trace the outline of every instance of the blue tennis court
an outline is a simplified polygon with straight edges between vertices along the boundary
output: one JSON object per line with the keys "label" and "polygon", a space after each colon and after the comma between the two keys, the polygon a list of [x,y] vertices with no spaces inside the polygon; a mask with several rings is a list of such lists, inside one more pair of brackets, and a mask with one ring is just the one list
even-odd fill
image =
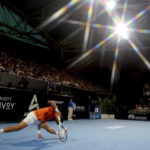
{"label": "blue tennis court", "polygon": [[[0,134],[1,141],[0,144],[0,150],[57,150],[59,149],[64,150],[148,150],[150,147],[150,121],[140,121],[126,120],[106,119],[94,120],[80,119],[82,120],[64,121],[63,125],[69,128],[68,133],[68,140],[64,143],[59,140],[56,135],[52,135],[48,133],[44,130],[41,130],[42,134],[46,139],[37,139],[37,131],[36,126],[32,125],[20,131],[16,132],[6,133]],[[47,122],[50,126],[56,129],[58,128],[55,122]],[[0,124],[0,128],[5,127],[9,125],[14,125],[14,123],[10,123],[8,124]]]}

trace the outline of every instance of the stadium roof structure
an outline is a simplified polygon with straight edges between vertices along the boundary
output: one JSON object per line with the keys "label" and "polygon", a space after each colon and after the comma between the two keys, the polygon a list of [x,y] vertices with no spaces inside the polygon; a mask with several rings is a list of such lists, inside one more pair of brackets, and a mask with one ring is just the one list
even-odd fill
{"label": "stadium roof structure", "polygon": [[[149,72],[150,66],[150,26],[149,22],[150,16],[150,0],[116,0],[116,7],[114,10],[110,10],[106,7],[109,0],[38,0],[20,0],[22,1],[15,0],[11,1],[5,0],[1,0],[1,11],[3,8],[3,12],[7,12],[4,9],[5,7],[18,15],[21,19],[13,25],[14,30],[18,31],[19,26],[28,32],[20,32],[27,37],[34,43],[40,44],[40,46],[48,48],[52,51],[57,51],[59,52],[63,63],[67,65],[71,68],[82,70],[89,70],[93,68],[108,68],[111,72],[111,80],[113,82],[121,70],[125,70],[132,73],[132,75],[137,76],[144,72]],[[116,26],[120,23],[125,23],[127,27],[127,31],[123,27],[116,33]],[[120,33],[129,31],[128,39],[121,39]],[[3,23],[1,19],[0,27],[5,26],[5,31],[8,26],[8,22]],[[4,17],[9,14],[3,14]]]}

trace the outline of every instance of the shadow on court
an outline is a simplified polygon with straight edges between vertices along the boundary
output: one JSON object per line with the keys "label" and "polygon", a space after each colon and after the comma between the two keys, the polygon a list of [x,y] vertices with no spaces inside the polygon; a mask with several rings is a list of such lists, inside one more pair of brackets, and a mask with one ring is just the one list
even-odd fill
{"label": "shadow on court", "polygon": [[[4,145],[2,146],[9,147],[15,147],[17,149],[25,150],[29,149],[36,150],[40,150],[50,148],[57,144],[59,142],[60,142],[58,138],[53,138],[49,139],[36,139],[24,141],[20,141],[20,143],[16,138],[15,141],[13,140],[10,142],[8,139],[7,142],[1,142],[1,146]],[[9,148],[7,149],[7,148],[4,150],[10,150]]]}

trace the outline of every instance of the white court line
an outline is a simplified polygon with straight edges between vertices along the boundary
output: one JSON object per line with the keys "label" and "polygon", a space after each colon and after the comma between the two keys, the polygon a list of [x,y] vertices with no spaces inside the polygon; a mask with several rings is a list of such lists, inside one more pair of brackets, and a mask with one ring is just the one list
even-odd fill
{"label": "white court line", "polygon": [[118,125],[114,126],[109,126],[104,128],[112,129],[116,129],[128,127],[126,126],[121,126]]}

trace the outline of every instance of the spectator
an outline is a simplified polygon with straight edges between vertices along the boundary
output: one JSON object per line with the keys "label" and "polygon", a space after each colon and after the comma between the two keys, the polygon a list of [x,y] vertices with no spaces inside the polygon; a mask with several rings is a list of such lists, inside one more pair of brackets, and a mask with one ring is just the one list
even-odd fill
{"label": "spectator", "polygon": [[73,112],[74,107],[73,98],[71,98],[68,103],[68,120],[72,120]]}
{"label": "spectator", "polygon": [[[50,82],[50,91],[54,89],[55,92],[56,85],[63,85],[74,88],[86,90],[90,91],[103,92],[108,93],[108,91],[107,91],[98,85],[98,86],[93,84],[88,80],[82,77],[76,72],[71,72],[66,70],[62,70],[62,71],[49,65],[44,64],[40,64],[37,62],[33,62],[29,60],[30,56],[28,59],[19,55],[14,53],[12,55],[11,53],[9,54],[5,52],[1,51],[0,52],[0,62],[4,62],[2,63],[0,63],[0,72],[6,72],[10,74],[11,75],[16,75],[19,77],[31,78],[35,78],[38,80],[40,80],[46,82]],[[22,83],[18,83],[19,84],[17,87],[22,85],[20,84]],[[51,80],[52,77],[52,82]],[[55,80],[55,84],[54,82]]]}
{"label": "spectator", "polygon": [[56,91],[56,84],[54,82],[50,81],[49,86],[49,91],[57,92]]}
{"label": "spectator", "polygon": [[1,62],[0,64],[0,71],[3,72],[5,71],[5,69],[3,65],[2,64]]}
{"label": "spectator", "polygon": [[95,104],[94,99],[92,99],[89,95],[90,107],[89,105],[90,109],[90,119],[92,119],[92,115],[94,120],[95,118]]}
{"label": "spectator", "polygon": [[26,89],[29,83],[26,79],[27,78],[22,77],[21,79],[22,80],[17,83],[17,88],[20,89]]}

